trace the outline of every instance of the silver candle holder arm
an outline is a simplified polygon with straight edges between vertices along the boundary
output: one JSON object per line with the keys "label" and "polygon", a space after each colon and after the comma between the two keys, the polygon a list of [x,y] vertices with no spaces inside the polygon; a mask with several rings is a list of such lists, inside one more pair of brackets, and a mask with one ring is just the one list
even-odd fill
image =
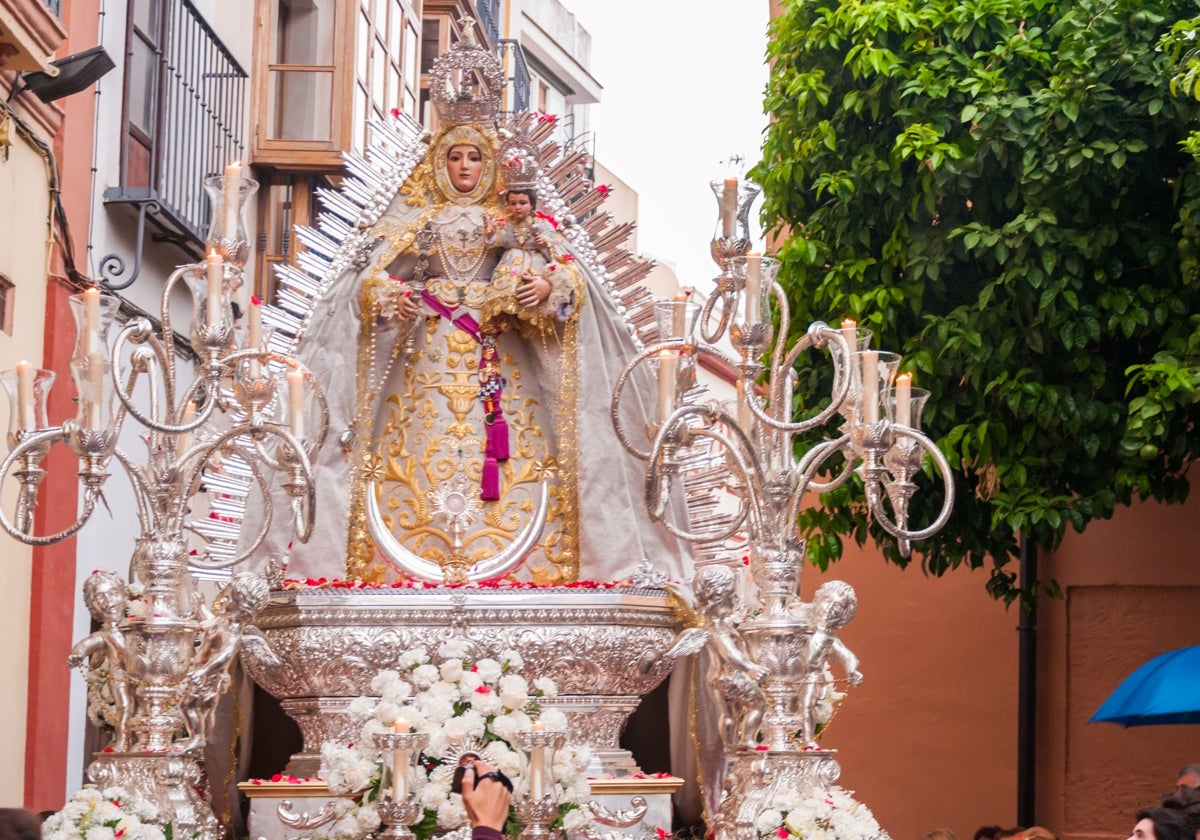
{"label": "silver candle holder arm", "polygon": [[[832,491],[856,475],[862,481],[866,512],[908,557],[913,543],[936,533],[947,522],[954,503],[954,482],[947,460],[921,429],[921,413],[928,395],[899,373],[900,356],[870,348],[870,333],[847,320],[839,329],[818,321],[794,337],[786,291],[775,281],[779,261],[750,252],[748,209],[759,187],[729,178],[712,184],[720,211],[710,250],[721,271],[703,308],[682,296],[655,305],[660,339],[632,359],[615,384],[609,412],[621,446],[646,463],[644,502],[648,515],[681,539],[712,547],[737,536],[753,583],[738,585],[735,558],[699,565],[690,590],[677,593],[691,608],[691,620],[664,659],[709,648],[708,689],[721,713],[713,725],[724,742],[723,797],[710,803],[710,828],[720,840],[763,835],[758,819],[783,791],[805,792],[821,801],[839,773],[833,752],[816,744],[818,705],[829,700],[833,678],[826,662],[840,662],[851,685],[862,679],[857,659],[833,634],[852,618],[857,603],[852,588],[839,581],[826,582],[808,602],[801,598],[800,584],[808,546],[796,533],[800,510],[812,492]],[[794,410],[795,366],[803,353],[822,352],[832,367],[832,384],[823,407],[807,416]],[[933,464],[932,479],[943,486],[943,505],[932,522],[921,526],[910,522],[910,504],[927,461]],[[701,402],[693,383],[700,363],[734,372],[735,401]],[[657,384],[657,412],[643,429],[626,422],[638,383],[644,389]],[[814,444],[806,441],[825,428],[829,432]]]}
{"label": "silver candle holder arm", "polygon": [[[224,175],[209,180],[214,219],[206,261],[177,268],[165,281],[161,301],[161,332],[145,318],[135,318],[112,333],[119,301],[94,287],[70,298],[77,340],[69,365],[78,395],[77,414],[52,427],[45,413],[53,373],[23,363],[0,377],[11,403],[7,456],[0,463],[0,481],[15,478],[19,486],[14,517],[0,509],[0,528],[20,541],[41,547],[75,535],[93,516],[115,463],[129,478],[139,527],[127,582],[110,570],[93,574],[83,583],[85,602],[101,629],[75,644],[68,662],[89,669],[89,702],[115,723],[112,743],[88,768],[89,779],[100,785],[116,784],[154,805],[174,830],[202,840],[215,840],[222,833],[208,802],[200,757],[210,729],[216,702],[229,685],[228,670],[246,635],[261,635],[251,622],[270,594],[264,575],[238,571],[208,607],[189,570],[226,570],[247,558],[264,540],[275,514],[271,478],[279,474],[294,536],[302,542],[311,535],[316,510],[311,458],[328,433],[328,409],[313,376],[294,358],[269,351],[256,306],[251,306],[245,331],[235,329],[232,298],[241,285],[248,248],[244,222],[245,205],[257,185],[241,176],[240,164],[231,164]],[[256,533],[239,548],[226,545],[218,552],[204,528],[207,507],[192,503],[203,487],[231,464],[248,470],[263,499],[264,517]],[[72,524],[54,534],[34,534],[34,511],[46,472],[42,464],[52,445],[64,443],[76,454],[83,503]],[[199,362],[188,381],[176,353],[171,304],[181,282],[191,292],[190,344]],[[137,458],[117,446],[129,419],[143,429],[144,455]]]}

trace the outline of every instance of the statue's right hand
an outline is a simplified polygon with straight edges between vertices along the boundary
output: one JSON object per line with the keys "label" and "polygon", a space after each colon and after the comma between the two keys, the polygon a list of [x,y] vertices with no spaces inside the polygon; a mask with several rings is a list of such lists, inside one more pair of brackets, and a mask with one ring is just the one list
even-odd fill
{"label": "statue's right hand", "polygon": [[78,667],[83,663],[83,657],[78,654],[72,654],[67,657],[67,665],[70,670]]}
{"label": "statue's right hand", "polygon": [[750,676],[756,683],[760,683],[768,677],[770,672],[764,667],[755,663],[748,671]]}
{"label": "statue's right hand", "polygon": [[420,308],[416,300],[412,297],[404,297],[397,302],[397,317],[402,321],[408,322],[414,320],[420,312]]}

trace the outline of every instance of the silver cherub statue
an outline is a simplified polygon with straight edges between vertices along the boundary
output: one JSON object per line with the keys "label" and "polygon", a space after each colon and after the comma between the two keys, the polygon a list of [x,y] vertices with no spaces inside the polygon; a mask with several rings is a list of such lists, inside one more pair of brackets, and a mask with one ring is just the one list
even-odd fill
{"label": "silver cherub statue", "polygon": [[683,630],[663,656],[643,659],[640,667],[647,672],[661,661],[672,663],[679,657],[696,653],[706,647],[714,657],[706,677],[720,711],[720,730],[726,751],[739,748],[754,749],[757,745],[756,738],[767,703],[761,684],[769,674],[767,669],[753,660],[733,618],[735,603],[735,573],[725,565],[711,565],[697,572],[693,580],[696,617],[700,625]]}
{"label": "silver cherub statue", "polygon": [[824,583],[817,589],[809,610],[813,631],[807,646],[806,660],[807,669],[801,701],[803,717],[803,742],[809,746],[816,746],[816,708],[828,690],[826,661],[831,658],[841,663],[851,685],[858,685],[862,680],[862,675],[858,670],[858,659],[843,642],[830,632],[845,627],[853,617],[857,608],[857,600],[853,588],[845,582],[836,580]]}
{"label": "silver cherub statue", "polygon": [[78,667],[86,661],[93,672],[104,673],[113,700],[114,734],[111,748],[119,753],[129,748],[128,724],[133,712],[133,703],[127,671],[128,650],[122,625],[126,616],[127,592],[125,581],[113,571],[97,571],[90,575],[83,583],[83,596],[90,613],[101,627],[75,644],[68,655],[67,663],[70,668]]}
{"label": "silver cherub statue", "polygon": [[182,752],[203,748],[212,728],[215,709],[220,696],[227,690],[230,681],[229,668],[234,658],[244,646],[254,645],[256,658],[281,665],[261,631],[250,623],[267,602],[270,590],[268,582],[262,575],[239,571],[213,601],[214,616],[204,634],[196,654],[195,665],[186,678],[187,689],[180,698],[180,708],[188,734],[188,739],[175,747]]}

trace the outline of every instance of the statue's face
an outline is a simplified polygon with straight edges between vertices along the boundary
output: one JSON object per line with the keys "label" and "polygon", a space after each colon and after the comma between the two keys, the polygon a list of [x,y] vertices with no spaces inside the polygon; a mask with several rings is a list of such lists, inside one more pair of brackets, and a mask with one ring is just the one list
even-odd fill
{"label": "statue's face", "polygon": [[468,193],[478,184],[482,171],[482,155],[477,147],[470,145],[456,145],[451,148],[447,156],[447,170],[451,183],[459,192]]}
{"label": "statue's face", "polygon": [[506,200],[510,218],[516,221],[521,221],[530,217],[533,212],[532,204],[528,195],[518,192],[508,192]]}

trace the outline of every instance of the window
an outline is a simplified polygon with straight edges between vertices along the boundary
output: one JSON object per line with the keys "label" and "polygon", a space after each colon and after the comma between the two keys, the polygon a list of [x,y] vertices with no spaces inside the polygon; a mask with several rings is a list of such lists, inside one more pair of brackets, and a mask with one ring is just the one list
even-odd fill
{"label": "window", "polygon": [[415,117],[418,109],[419,19],[413,12],[413,0],[257,0],[259,18],[267,21],[268,43],[256,44],[256,123],[254,164],[292,171],[299,169],[333,171],[341,168],[341,151],[364,148],[368,121],[386,119],[393,107]]}
{"label": "window", "polygon": [[273,37],[270,46],[267,114],[268,140],[333,141],[334,39],[330,33],[336,33],[336,0],[280,0],[276,5]]}
{"label": "window", "polygon": [[149,187],[155,182],[158,163],[156,139],[159,133],[158,114],[158,97],[162,72],[160,57],[162,44],[166,34],[163,30],[162,0],[132,0],[129,17],[128,45],[126,75],[126,119],[127,133],[124,183],[131,187]]}
{"label": "window", "polygon": [[295,264],[300,246],[294,239],[293,230],[295,225],[308,225],[314,222],[314,194],[321,181],[319,176],[307,174],[275,173],[265,178],[260,193],[259,217],[261,230],[258,240],[259,252],[256,267],[258,272],[254,294],[267,302],[275,302],[275,267],[283,263]]}
{"label": "window", "polygon": [[354,129],[353,146],[360,151],[366,144],[368,136],[368,122],[388,118],[392,109],[397,109],[417,119],[418,79],[416,73],[418,58],[417,20],[408,5],[401,0],[357,0],[355,51]]}
{"label": "window", "polygon": [[225,164],[245,158],[243,105],[247,75],[189,0],[131,0],[128,12],[120,185],[105,191],[106,203],[154,205],[160,209],[152,211],[155,223],[178,241],[204,242],[207,232],[209,210],[206,198],[198,188],[205,177],[222,172]]}

